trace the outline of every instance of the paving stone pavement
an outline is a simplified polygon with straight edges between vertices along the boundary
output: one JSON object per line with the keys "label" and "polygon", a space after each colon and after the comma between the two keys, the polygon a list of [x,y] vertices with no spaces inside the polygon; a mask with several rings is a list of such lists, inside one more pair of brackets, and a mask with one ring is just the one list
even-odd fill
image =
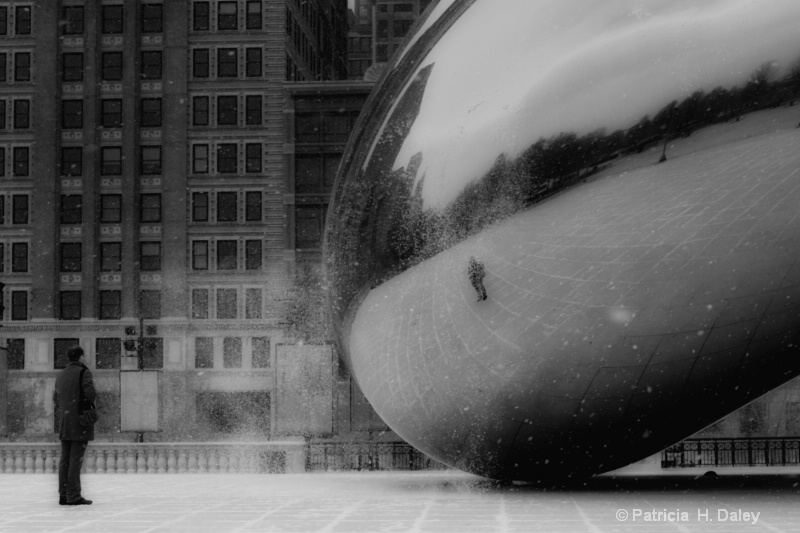
{"label": "paving stone pavement", "polygon": [[595,478],[575,487],[549,488],[501,484],[455,471],[429,472],[370,472],[279,475],[197,474],[168,475],[92,474],[83,477],[84,496],[95,501],[92,506],[70,507],[58,506],[55,475],[0,475],[0,532],[330,532],[334,533],[409,532],[708,532],[800,532],[800,476],[724,476],[716,479],[683,477]]}

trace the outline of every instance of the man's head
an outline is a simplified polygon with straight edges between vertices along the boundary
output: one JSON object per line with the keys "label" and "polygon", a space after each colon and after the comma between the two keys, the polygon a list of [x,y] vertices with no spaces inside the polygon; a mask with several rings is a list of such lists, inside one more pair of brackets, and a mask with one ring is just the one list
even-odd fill
{"label": "man's head", "polygon": [[83,349],[79,346],[75,346],[77,347],[70,348],[67,353],[67,358],[68,356],[69,361],[73,362],[75,361],[79,361],[84,354]]}

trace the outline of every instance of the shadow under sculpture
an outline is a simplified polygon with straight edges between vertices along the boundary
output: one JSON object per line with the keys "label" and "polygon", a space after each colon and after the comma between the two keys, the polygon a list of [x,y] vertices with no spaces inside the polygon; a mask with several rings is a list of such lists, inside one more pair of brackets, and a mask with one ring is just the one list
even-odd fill
{"label": "shadow under sculpture", "polygon": [[[367,398],[388,425],[416,448],[446,464],[492,478],[521,480],[568,479],[612,470],[650,455],[694,433],[800,373],[800,217],[799,131],[800,37],[791,21],[800,19],[800,4],[771,0],[763,3],[677,2],[648,6],[632,0],[571,2],[514,0],[508,2],[439,0],[423,16],[368,100],[342,160],[328,215],[324,255],[331,310],[344,359]],[[483,265],[488,299],[477,301],[468,271],[471,256]]]}

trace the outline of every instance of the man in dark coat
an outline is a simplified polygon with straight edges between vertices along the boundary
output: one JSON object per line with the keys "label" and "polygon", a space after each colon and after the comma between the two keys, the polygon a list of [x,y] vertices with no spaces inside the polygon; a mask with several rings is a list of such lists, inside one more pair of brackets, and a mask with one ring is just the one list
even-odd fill
{"label": "man in dark coat", "polygon": [[[64,505],[87,505],[93,503],[81,496],[80,473],[83,461],[83,457],[89,441],[94,440],[94,424],[90,422],[83,426],[80,419],[80,404],[81,388],[87,401],[94,404],[96,394],[91,373],[84,364],[84,350],[78,346],[68,349],[67,356],[70,361],[57,377],[53,398],[61,447],[61,456],[59,466],[59,504]],[[82,380],[80,379],[81,373],[85,368]]]}

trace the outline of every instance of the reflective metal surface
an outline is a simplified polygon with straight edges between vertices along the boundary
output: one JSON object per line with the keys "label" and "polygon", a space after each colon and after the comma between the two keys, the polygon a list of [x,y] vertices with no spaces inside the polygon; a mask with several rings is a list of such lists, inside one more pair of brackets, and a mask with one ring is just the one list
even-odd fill
{"label": "reflective metal surface", "polygon": [[[800,155],[800,104],[800,4],[791,0],[636,1],[450,0],[434,4],[368,101],[344,157],[327,220],[325,258],[332,308],[344,357],[367,398],[392,429],[420,450],[448,464],[490,477],[520,479],[590,475],[631,463],[689,435],[799,373],[797,344],[800,325]],[[471,258],[483,267],[483,278],[470,268]],[[481,281],[489,297],[481,300]]]}

